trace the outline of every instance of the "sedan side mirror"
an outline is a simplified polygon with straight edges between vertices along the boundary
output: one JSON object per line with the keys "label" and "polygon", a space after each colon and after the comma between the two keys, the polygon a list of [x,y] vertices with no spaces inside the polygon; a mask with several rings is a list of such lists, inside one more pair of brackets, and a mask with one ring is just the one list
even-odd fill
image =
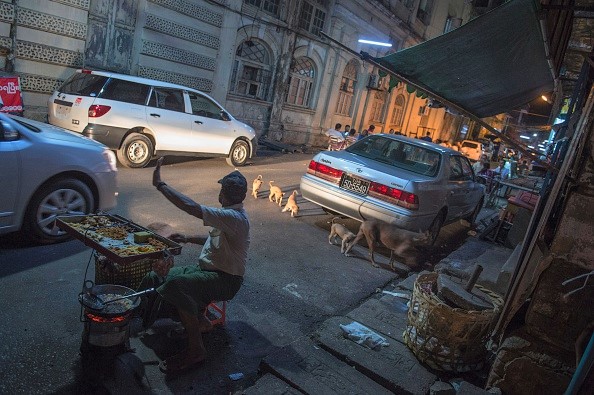
{"label": "sedan side mirror", "polygon": [[222,110],[220,112],[221,119],[224,121],[230,121],[231,119],[230,115],[226,112],[226,111]]}
{"label": "sedan side mirror", "polygon": [[19,139],[19,134],[17,130],[10,124],[9,123],[4,121],[0,121],[0,140],[5,141],[15,141]]}

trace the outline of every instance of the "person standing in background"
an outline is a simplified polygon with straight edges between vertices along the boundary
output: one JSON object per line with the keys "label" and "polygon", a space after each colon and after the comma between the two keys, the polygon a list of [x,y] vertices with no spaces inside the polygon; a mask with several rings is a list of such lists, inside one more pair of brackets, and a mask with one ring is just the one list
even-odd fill
{"label": "person standing in background", "polygon": [[430,132],[427,132],[425,136],[421,137],[420,139],[425,141],[432,142],[432,139],[430,135]]}

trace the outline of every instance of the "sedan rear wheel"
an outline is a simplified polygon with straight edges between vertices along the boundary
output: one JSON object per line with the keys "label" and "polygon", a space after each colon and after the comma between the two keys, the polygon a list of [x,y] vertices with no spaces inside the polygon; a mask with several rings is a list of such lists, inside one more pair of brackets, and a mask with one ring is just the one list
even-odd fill
{"label": "sedan rear wheel", "polygon": [[94,197],[89,187],[80,180],[72,179],[63,179],[43,186],[34,196],[31,201],[28,208],[24,219],[23,228],[27,235],[44,244],[49,244],[64,241],[69,239],[69,235],[65,232],[59,229],[55,224],[55,219],[61,215],[84,215],[93,211],[94,207]]}

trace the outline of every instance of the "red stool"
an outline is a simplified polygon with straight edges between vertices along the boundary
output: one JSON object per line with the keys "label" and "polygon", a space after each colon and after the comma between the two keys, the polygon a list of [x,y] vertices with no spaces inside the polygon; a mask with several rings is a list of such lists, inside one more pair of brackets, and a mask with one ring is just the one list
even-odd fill
{"label": "red stool", "polygon": [[[205,312],[205,316],[210,320],[213,326],[218,325],[225,325],[226,317],[226,309],[227,301],[218,302],[213,300],[206,308]],[[211,318],[212,315],[216,318]]]}

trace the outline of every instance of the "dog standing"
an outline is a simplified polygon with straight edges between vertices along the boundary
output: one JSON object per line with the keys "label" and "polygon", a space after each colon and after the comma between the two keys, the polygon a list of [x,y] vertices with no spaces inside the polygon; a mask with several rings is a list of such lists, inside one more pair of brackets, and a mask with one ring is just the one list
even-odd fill
{"label": "dog standing", "polygon": [[406,230],[385,222],[377,220],[367,220],[361,223],[357,236],[349,244],[345,253],[346,255],[358,241],[365,237],[370,251],[371,264],[375,267],[379,267],[374,260],[374,249],[377,242],[381,243],[391,251],[389,265],[394,270],[395,254],[404,258],[406,265],[412,268],[416,267],[415,256],[415,245],[430,242],[430,234],[428,231],[424,233],[420,232],[419,233]]}
{"label": "dog standing", "polygon": [[332,218],[330,233],[328,238],[329,244],[333,244],[333,240],[337,235],[341,240],[341,253],[345,253],[347,247],[350,242],[357,236],[349,230],[343,225],[334,221],[339,217]]}
{"label": "dog standing", "polygon": [[296,202],[296,196],[298,193],[295,189],[288,198],[287,202],[282,212],[290,211],[291,213],[291,217],[293,217],[298,214],[299,208]]}
{"label": "dog standing", "polygon": [[277,203],[280,208],[282,205],[282,201],[284,194],[281,189],[280,187],[274,186],[272,185],[274,181],[269,181],[270,191],[269,197],[269,201],[273,201]]}
{"label": "dog standing", "polygon": [[258,193],[263,182],[262,179],[263,178],[262,175],[258,175],[256,179],[254,179],[252,187],[252,193],[253,197],[257,199],[258,197]]}

